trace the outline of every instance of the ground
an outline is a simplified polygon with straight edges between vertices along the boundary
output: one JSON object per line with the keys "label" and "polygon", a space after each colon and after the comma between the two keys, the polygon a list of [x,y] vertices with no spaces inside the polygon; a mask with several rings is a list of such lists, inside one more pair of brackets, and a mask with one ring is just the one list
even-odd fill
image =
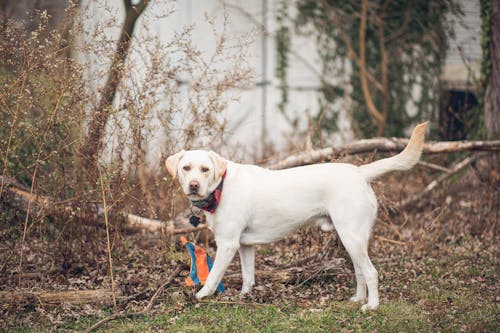
{"label": "ground", "polygon": [[[101,327],[98,332],[196,332],[201,331],[274,332],[278,331],[307,332],[325,331],[434,332],[492,332],[500,330],[498,269],[499,247],[496,241],[498,214],[498,188],[484,181],[473,168],[455,177],[415,205],[396,212],[391,210],[392,204],[421,189],[439,174],[420,167],[410,173],[389,175],[373,184],[381,205],[369,252],[380,277],[381,304],[378,310],[361,313],[359,304],[346,302],[354,291],[354,279],[352,265],[335,234],[322,233],[316,226],[304,229],[278,243],[259,247],[257,253],[257,284],[252,294],[243,297],[238,294],[241,282],[237,257],[223,280],[227,292],[199,302],[193,298],[195,290],[183,286],[186,270],[167,288],[148,315],[113,321]],[[119,301],[117,308],[135,311],[144,308],[155,289],[179,263],[189,263],[186,252],[173,239],[138,233],[129,234],[121,233],[113,251],[115,279],[123,296],[136,295],[127,301]],[[91,253],[82,254],[78,262],[72,261],[56,268],[36,264],[36,254],[27,250],[25,272],[47,272],[32,279],[24,278],[20,285],[14,273],[1,275],[2,290],[27,289],[34,290],[95,289],[109,286],[108,268],[102,240]],[[113,312],[113,305],[62,305],[50,307],[39,304],[18,304],[1,307],[0,326],[5,331],[47,332],[82,330]]]}

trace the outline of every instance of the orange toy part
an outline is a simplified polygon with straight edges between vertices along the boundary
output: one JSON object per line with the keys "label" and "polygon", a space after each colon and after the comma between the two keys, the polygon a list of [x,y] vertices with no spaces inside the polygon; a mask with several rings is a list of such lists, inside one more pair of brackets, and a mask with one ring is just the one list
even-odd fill
{"label": "orange toy part", "polygon": [[198,246],[195,246],[195,251],[194,251],[196,259],[195,262],[196,262],[197,274],[199,279],[202,283],[204,285],[208,276],[209,272],[209,268],[207,260],[207,254],[205,250]]}
{"label": "orange toy part", "polygon": [[[199,285],[201,284],[204,285],[208,277],[210,269],[211,269],[213,264],[206,250],[199,246],[195,245],[187,240],[183,235],[180,239],[182,243],[186,248],[191,258],[191,268],[189,276],[186,279],[185,283],[187,287]],[[216,291],[224,292],[224,288],[221,282],[219,284]]]}

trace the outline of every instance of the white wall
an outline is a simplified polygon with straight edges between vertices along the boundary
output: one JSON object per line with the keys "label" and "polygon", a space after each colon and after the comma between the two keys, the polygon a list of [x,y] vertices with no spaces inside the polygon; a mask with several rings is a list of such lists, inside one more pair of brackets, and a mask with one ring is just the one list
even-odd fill
{"label": "white wall", "polygon": [[[134,35],[134,43],[153,38],[158,38],[164,43],[171,41],[174,34],[179,32],[187,26],[193,25],[192,38],[194,44],[209,55],[213,52],[215,40],[212,35],[205,16],[216,17],[217,27],[221,30],[224,12],[229,16],[228,30],[230,35],[237,36],[252,34],[255,40],[246,51],[245,59],[255,72],[254,81],[248,89],[235,90],[233,96],[238,100],[231,100],[224,116],[228,121],[227,131],[224,138],[226,150],[224,154],[251,161],[261,156],[262,144],[262,123],[266,124],[266,144],[278,152],[291,147],[301,147],[304,143],[304,133],[308,127],[308,119],[318,114],[320,93],[317,91],[320,86],[317,74],[321,72],[319,57],[316,52],[315,41],[295,36],[292,41],[293,52],[290,58],[290,66],[288,72],[289,102],[286,108],[286,118],[278,109],[281,94],[278,81],[275,76],[276,54],[274,39],[276,0],[267,0],[267,34],[263,34],[262,19],[263,0],[240,1],[187,0],[174,2],[151,1],[137,25]],[[84,22],[88,35],[82,35],[82,41],[92,42],[91,32],[100,25],[114,17],[111,26],[106,26],[105,31],[110,39],[117,39],[124,14],[122,0],[99,1],[85,0],[82,3]],[[83,52],[77,56],[86,67],[85,71],[89,89],[96,92],[105,80],[105,71],[110,62],[106,54],[96,55]],[[130,61],[138,62],[137,68],[141,68],[141,62],[148,61],[133,48],[129,56]],[[155,152],[150,155],[154,161],[159,155],[158,149],[161,145],[161,130],[152,148]],[[266,92],[267,104],[263,105],[263,83],[264,71],[267,79]],[[140,70],[133,75],[136,83],[142,79]],[[263,37],[266,41],[267,57],[263,59]],[[349,126],[346,120],[343,127],[349,139]],[[121,127],[128,128],[125,115],[121,120]],[[173,9],[171,14],[159,18],[158,13],[166,13]],[[210,140],[206,139],[200,144],[210,146]],[[286,119],[295,119],[296,128]],[[110,142],[116,143],[117,138],[109,138]],[[341,141],[343,136],[337,136],[335,141]],[[115,103],[118,107],[120,95]]]}
{"label": "white wall", "polygon": [[[320,86],[318,75],[322,70],[314,39],[293,35],[288,74],[289,102],[286,108],[286,117],[278,109],[280,98],[279,83],[275,75],[276,54],[274,37],[277,0],[267,0],[267,34],[263,34],[263,0],[228,0],[224,2],[215,0],[188,0],[171,2],[158,0],[151,1],[137,24],[133,42],[139,47],[132,48],[129,58],[139,69],[125,85],[134,84],[137,90],[141,86],[140,82],[149,79],[139,70],[147,65],[148,57],[139,51],[146,41],[159,40],[166,45],[176,33],[180,33],[186,26],[193,25],[192,42],[209,58],[215,48],[215,39],[205,16],[215,17],[217,30],[221,32],[224,13],[229,17],[227,29],[230,36],[254,35],[254,42],[246,49],[244,59],[253,70],[255,78],[248,88],[232,91],[226,112],[222,115],[227,121],[228,126],[223,139],[223,145],[214,147],[210,137],[200,138],[199,146],[215,149],[225,155],[240,160],[252,161],[261,158],[263,125],[266,124],[266,144],[279,155],[290,149],[300,149],[304,144],[309,119],[318,114],[321,95],[318,90]],[[458,46],[462,46],[465,57],[475,64],[480,57],[478,1],[462,1],[466,15],[465,20],[466,26],[456,23],[456,38],[451,41],[444,74],[445,79],[454,75],[463,76],[463,63],[458,51]],[[100,24],[114,18],[111,25],[105,28],[108,38],[116,40],[124,15],[122,0],[82,0],[84,24],[90,34]],[[89,89],[97,93],[105,78],[104,74],[109,63],[108,55],[114,50],[110,49],[99,56],[82,53],[77,56],[85,65]],[[326,144],[335,144],[353,139],[349,120],[345,111],[350,107],[348,95],[337,107],[340,111],[340,132],[326,139]],[[150,135],[155,138],[149,148],[149,158],[153,164],[157,163],[165,144],[163,132],[160,128]],[[349,89],[349,77],[327,78]],[[123,129],[128,129],[127,117],[125,113],[118,121]],[[170,54],[170,62],[182,61],[182,55]],[[266,106],[263,105],[263,80],[266,76]],[[181,124],[184,115],[180,112],[174,120]],[[117,137],[109,138],[110,148],[117,143]],[[266,42],[267,56],[263,58],[263,38]],[[186,80],[186,92],[191,82],[181,74],[179,79]],[[92,43],[92,37],[83,35],[81,40]],[[188,94],[184,93],[182,103],[188,104]],[[121,91],[117,97],[115,105],[119,105]],[[290,118],[296,122],[295,128],[290,122]]]}

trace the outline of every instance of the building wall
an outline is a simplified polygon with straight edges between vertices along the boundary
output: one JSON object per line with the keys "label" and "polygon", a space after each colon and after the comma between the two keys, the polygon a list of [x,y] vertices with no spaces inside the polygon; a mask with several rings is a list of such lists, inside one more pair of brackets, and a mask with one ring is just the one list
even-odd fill
{"label": "building wall", "polygon": [[[318,75],[322,70],[314,39],[293,35],[288,75],[289,101],[283,114],[278,109],[281,94],[275,73],[276,61],[276,47],[274,39],[277,0],[230,0],[223,2],[215,0],[187,0],[174,2],[151,1],[142,17],[134,36],[136,44],[153,36],[167,43],[186,26],[193,26],[192,35],[193,43],[209,56],[214,50],[214,39],[210,37],[210,27],[205,16],[215,17],[217,29],[222,29],[222,18],[225,12],[229,16],[228,32],[234,37],[253,32],[254,40],[246,51],[246,60],[255,73],[253,82],[250,87],[233,91],[235,100],[230,100],[224,116],[228,124],[223,146],[212,147],[210,138],[201,139],[199,145],[221,151],[225,155],[248,161],[257,160],[263,156],[263,150],[277,154],[292,150],[302,149],[310,121],[319,111],[321,95]],[[456,37],[450,41],[450,47],[443,72],[443,81],[452,86],[464,85],[470,78],[469,68],[476,68],[480,58],[479,36],[480,22],[478,1],[460,0],[466,14],[463,22],[455,22]],[[101,21],[115,16],[116,25],[107,29],[110,37],[117,38],[124,14],[121,0],[107,0],[105,7],[102,1],[82,0],[82,8],[92,15],[90,21],[85,23],[90,29]],[[335,144],[353,139],[349,119],[345,110],[349,108],[349,96],[337,107],[340,111],[339,132],[326,138],[325,144]],[[89,85],[97,91],[104,78],[94,76],[95,66],[106,67],[106,59],[87,57],[91,64],[88,69]],[[161,144],[154,144],[150,155],[153,160],[160,155]],[[349,85],[349,78],[328,78],[337,83]],[[162,18],[150,19],[160,11],[170,12]],[[140,62],[142,58],[132,52],[130,58]],[[185,86],[194,84],[185,79]],[[161,132],[156,142],[161,143]],[[268,8],[263,16],[264,7]],[[408,112],[412,112],[410,104]]]}

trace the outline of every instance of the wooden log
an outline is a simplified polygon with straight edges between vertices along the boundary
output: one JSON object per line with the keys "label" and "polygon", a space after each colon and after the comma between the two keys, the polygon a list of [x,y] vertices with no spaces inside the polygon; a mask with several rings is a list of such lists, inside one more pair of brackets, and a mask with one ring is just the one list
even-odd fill
{"label": "wooden log", "polygon": [[[0,291],[0,307],[23,304],[39,304],[43,306],[52,306],[59,305],[63,303],[79,304],[98,303],[113,304],[113,292],[109,289],[97,289],[95,290],[74,290],[54,292],[26,291]],[[117,295],[121,295],[119,291],[116,291]]]}

